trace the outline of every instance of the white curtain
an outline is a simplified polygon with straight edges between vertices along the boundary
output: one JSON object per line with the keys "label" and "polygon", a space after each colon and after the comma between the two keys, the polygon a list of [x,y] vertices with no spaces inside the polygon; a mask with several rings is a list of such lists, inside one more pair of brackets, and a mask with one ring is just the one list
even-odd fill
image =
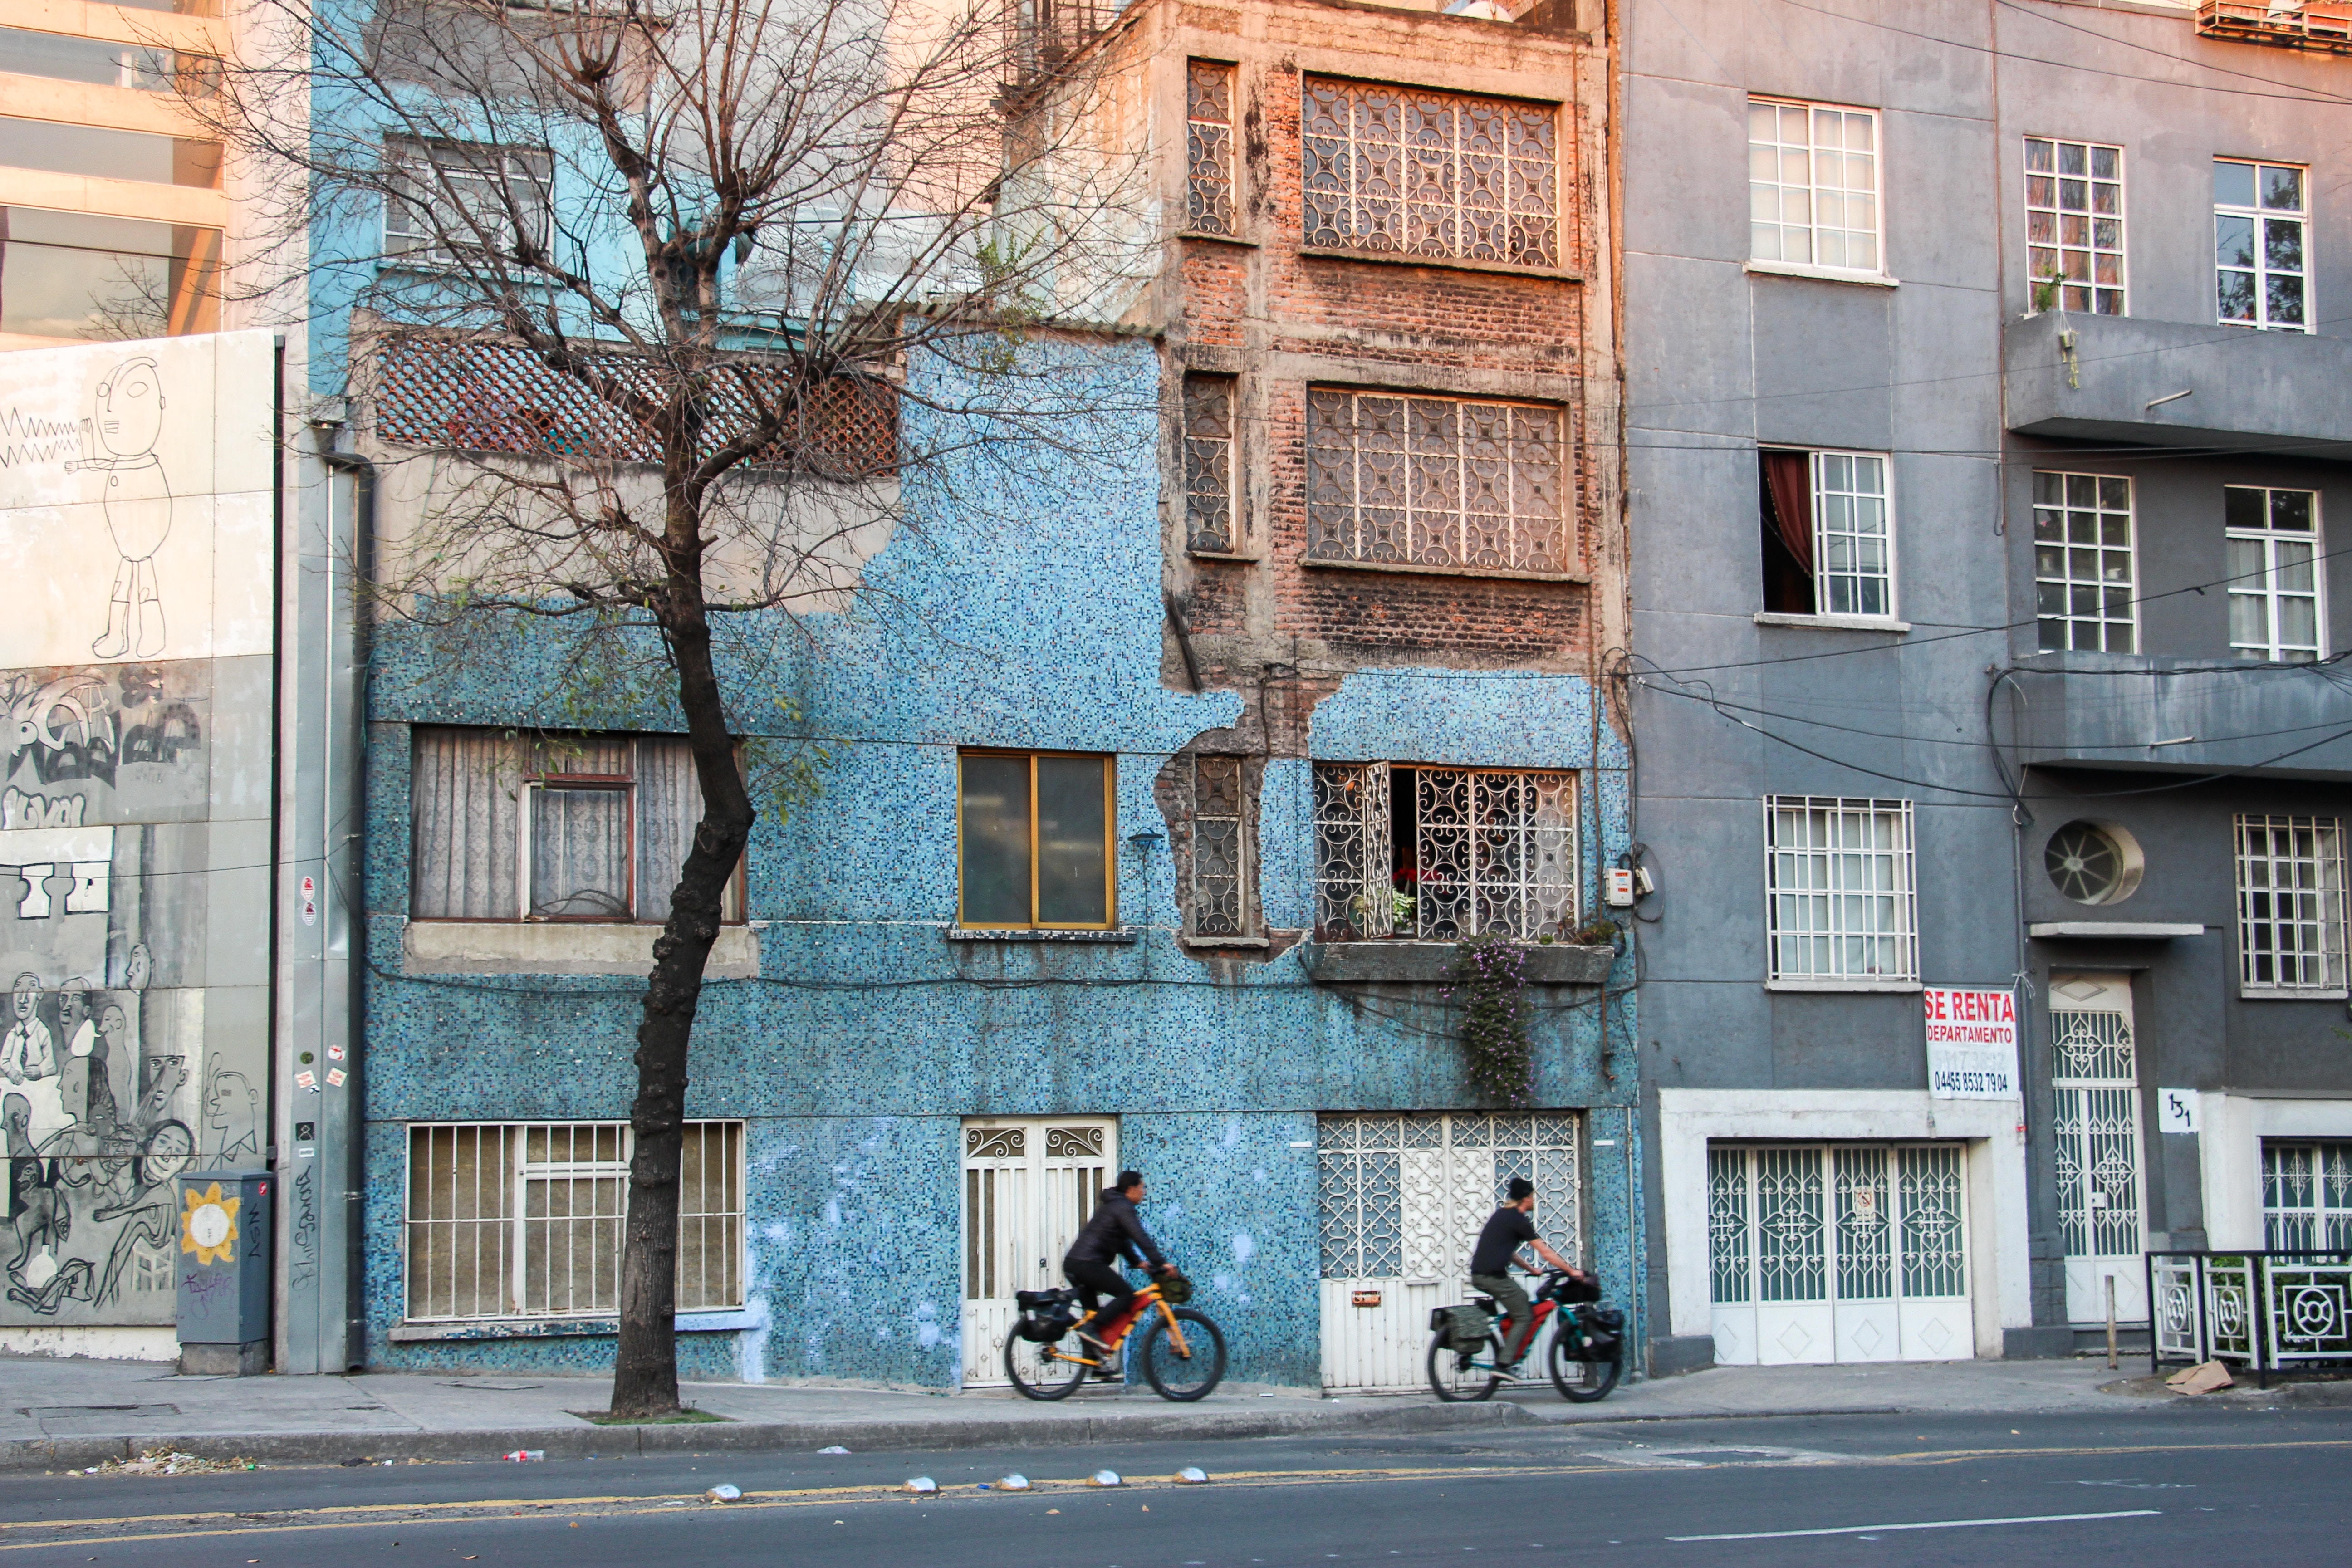
{"label": "white curtain", "polygon": [[626,921],[632,918],[629,879],[629,791],[625,787],[571,788],[542,784],[532,793],[530,914],[535,917]]}
{"label": "white curtain", "polygon": [[416,729],[413,782],[412,917],[421,919],[514,920],[519,915],[518,852],[522,816],[522,773],[519,743],[496,731]]}
{"label": "white curtain", "polygon": [[[671,899],[703,811],[699,784],[688,741],[682,736],[647,736],[638,739],[636,765],[637,826],[636,877],[638,920],[656,922],[667,920]],[[722,918],[740,918],[736,879],[730,877],[722,895]]]}

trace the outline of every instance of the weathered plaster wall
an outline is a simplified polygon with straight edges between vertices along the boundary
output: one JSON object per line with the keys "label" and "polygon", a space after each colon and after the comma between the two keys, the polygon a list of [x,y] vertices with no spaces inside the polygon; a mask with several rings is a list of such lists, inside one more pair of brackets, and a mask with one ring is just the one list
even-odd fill
{"label": "weathered plaster wall", "polygon": [[[757,1376],[845,1378],[948,1387],[958,1379],[961,1242],[958,1119],[969,1114],[1118,1113],[1122,1160],[1151,1173],[1150,1220],[1232,1335],[1234,1379],[1310,1384],[1317,1379],[1314,1112],[1467,1103],[1444,1017],[1402,987],[1318,988],[1289,952],[1269,963],[1205,964],[1183,952],[1168,848],[1126,841],[1138,829],[1164,830],[1151,782],[1167,757],[1198,731],[1236,720],[1238,696],[1172,692],[1163,684],[1152,349],[1114,341],[1059,351],[1096,355],[1104,412],[1071,451],[963,463],[914,492],[908,520],[866,570],[870,596],[849,615],[814,618],[788,684],[810,733],[844,737],[813,805],[755,830],[747,877],[760,978],[713,982],[698,1018],[688,1115],[748,1119],[751,1329],[688,1336],[690,1363]],[[403,975],[410,722],[530,723],[533,680],[509,671],[427,668],[424,651],[394,637],[374,694],[370,800],[370,1359],[375,1365],[581,1368],[610,1359],[606,1337],[397,1344],[402,1131],[405,1120],[625,1116],[637,995],[629,981],[574,976]],[[954,941],[956,747],[971,743],[1118,752],[1121,915],[1139,936],[1129,944]],[[1591,760],[1592,721],[1580,682],[1399,670],[1347,676],[1314,716],[1316,754],[1427,756],[1466,764],[1584,766]],[[1583,993],[1543,998],[1536,1101],[1549,1106],[1631,1105],[1632,1081],[1607,1076],[1596,1005]],[[1311,852],[1302,774],[1267,787],[1261,824],[1269,900],[1304,910]],[[1597,1150],[1591,1243],[1624,1298],[1625,1212]],[[1622,840],[1622,773],[1605,772],[1594,855]],[[1602,766],[1623,765],[1604,725]]]}

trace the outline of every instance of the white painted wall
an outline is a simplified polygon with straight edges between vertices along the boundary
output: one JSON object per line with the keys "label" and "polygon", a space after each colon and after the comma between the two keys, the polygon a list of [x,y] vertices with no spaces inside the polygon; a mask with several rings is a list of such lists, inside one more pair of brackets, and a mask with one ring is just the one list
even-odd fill
{"label": "white painted wall", "polygon": [[2271,1099],[2211,1091],[2200,1094],[2200,1169],[2208,1244],[2214,1250],[2261,1247],[2263,1244],[2262,1146],[2263,1139],[2352,1139],[2352,1100]]}

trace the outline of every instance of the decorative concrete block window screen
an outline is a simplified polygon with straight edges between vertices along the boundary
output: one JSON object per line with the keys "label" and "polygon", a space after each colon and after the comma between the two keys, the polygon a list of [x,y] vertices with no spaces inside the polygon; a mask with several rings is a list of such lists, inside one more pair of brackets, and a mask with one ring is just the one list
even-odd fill
{"label": "decorative concrete block window screen", "polygon": [[2036,471],[2033,477],[2037,611],[2040,647],[2047,651],[2069,649],[2130,653],[2137,648],[2132,480],[2106,475]]}
{"label": "decorative concrete block window screen", "polygon": [[1557,105],[1308,77],[1301,79],[1305,243],[1307,247],[1557,268],[1560,258]]}
{"label": "decorative concrete block window screen", "polygon": [[2341,818],[2242,814],[2235,818],[2241,988],[2248,995],[2276,994],[2326,998],[2347,995],[2346,870]]}
{"label": "decorative concrete block window screen", "polygon": [[[625,1122],[416,1124],[410,1127],[404,1250],[405,1319],[410,1321],[612,1315],[617,1312],[621,1245],[634,1134]],[[689,1121],[684,1129],[676,1304],[681,1311],[740,1307],[743,1290],[743,1124],[739,1121]]]}
{"label": "decorative concrete block window screen", "polygon": [[1566,502],[1570,474],[1561,409],[1551,405],[1361,393],[1318,387],[1309,389],[1307,410],[1308,561],[1390,567],[1556,575],[1570,570]]}
{"label": "decorative concrete block window screen", "polygon": [[1194,233],[1228,237],[1237,234],[1234,166],[1234,105],[1236,68],[1230,64],[1195,59],[1188,62],[1187,83],[1188,116],[1188,174],[1186,228]]}
{"label": "decorative concrete block window screen", "polygon": [[1827,989],[1916,982],[1918,977],[1912,805],[1908,801],[1780,795],[1764,800],[1767,853],[1769,980],[1778,983],[1817,984]]}
{"label": "decorative concrete block window screen", "polygon": [[2287,1143],[2265,1140],[2263,1148],[2265,1247],[2272,1249],[2352,1251],[2352,1141]]}
{"label": "decorative concrete block window screen", "polygon": [[453,268],[486,252],[509,250],[519,237],[543,247],[550,241],[551,163],[546,152],[487,143],[395,139],[387,143],[386,155],[394,174],[394,194],[384,202],[384,253],[404,264]]}
{"label": "decorative concrete block window screen", "polygon": [[[606,735],[526,737],[494,730],[419,727],[415,731],[411,791],[412,853],[411,919],[478,921],[663,921],[701,814],[701,792],[684,737]],[[722,919],[741,919],[740,867],[722,892]]]}
{"label": "decorative concrete block window screen", "polygon": [[1748,107],[1750,132],[1751,254],[1759,261],[1874,274],[1882,270],[1880,247],[1878,114],[1869,110],[1750,97]]}
{"label": "decorative concrete block window screen", "polygon": [[1251,820],[1244,758],[1195,754],[1191,760],[1192,797],[1190,934],[1203,939],[1240,936],[1248,933]]}
{"label": "decorative concrete block window screen", "polygon": [[1182,436],[1188,546],[1193,551],[1228,554],[1236,549],[1240,539],[1235,503],[1235,376],[1189,373],[1182,378]]}
{"label": "decorative concrete block window screen", "polygon": [[1759,454],[1764,537],[1765,599],[1768,611],[1790,614],[1892,618],[1895,611],[1888,460],[1878,454],[1763,448]]}
{"label": "decorative concrete block window screen", "polygon": [[2218,321],[2256,328],[2304,331],[2311,331],[2306,288],[2307,171],[2298,166],[2217,159],[2213,164]]}
{"label": "decorative concrete block window screen", "polygon": [[1498,931],[1526,940],[1573,931],[1579,915],[1578,783],[1576,773],[1317,763],[1314,766],[1318,928],[1328,941],[1394,936],[1443,942]]}
{"label": "decorative concrete block window screen", "polygon": [[967,751],[959,758],[959,922],[971,928],[1107,929],[1115,923],[1114,855],[1116,758],[1108,755]]}
{"label": "decorative concrete block window screen", "polygon": [[2318,571],[2319,496],[2313,491],[2231,486],[2224,489],[2231,644],[2234,650],[2271,660],[2303,662],[2317,659],[2324,651],[2322,583]]}
{"label": "decorative concrete block window screen", "polygon": [[2029,137],[2024,139],[2030,287],[2035,310],[2056,309],[2119,316],[2126,313],[2124,238],[2123,152],[2115,146]]}

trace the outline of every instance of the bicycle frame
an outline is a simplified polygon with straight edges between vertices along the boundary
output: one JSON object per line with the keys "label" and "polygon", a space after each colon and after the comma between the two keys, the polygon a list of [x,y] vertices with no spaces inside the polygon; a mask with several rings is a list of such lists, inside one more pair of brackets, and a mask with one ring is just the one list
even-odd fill
{"label": "bicycle frame", "polygon": [[[1158,1282],[1149,1283],[1136,1292],[1135,1303],[1122,1318],[1108,1325],[1108,1332],[1101,1336],[1108,1349],[1117,1350],[1148,1311],[1156,1307],[1161,1315],[1177,1354],[1189,1358],[1191,1352],[1173,1310],[1164,1300]],[[1055,1345],[1045,1350],[1045,1359],[1079,1363],[1092,1366],[1103,1365],[1099,1358],[1091,1355],[1067,1353]],[[1081,1331],[1095,1321],[1091,1312],[1074,1327]]]}

